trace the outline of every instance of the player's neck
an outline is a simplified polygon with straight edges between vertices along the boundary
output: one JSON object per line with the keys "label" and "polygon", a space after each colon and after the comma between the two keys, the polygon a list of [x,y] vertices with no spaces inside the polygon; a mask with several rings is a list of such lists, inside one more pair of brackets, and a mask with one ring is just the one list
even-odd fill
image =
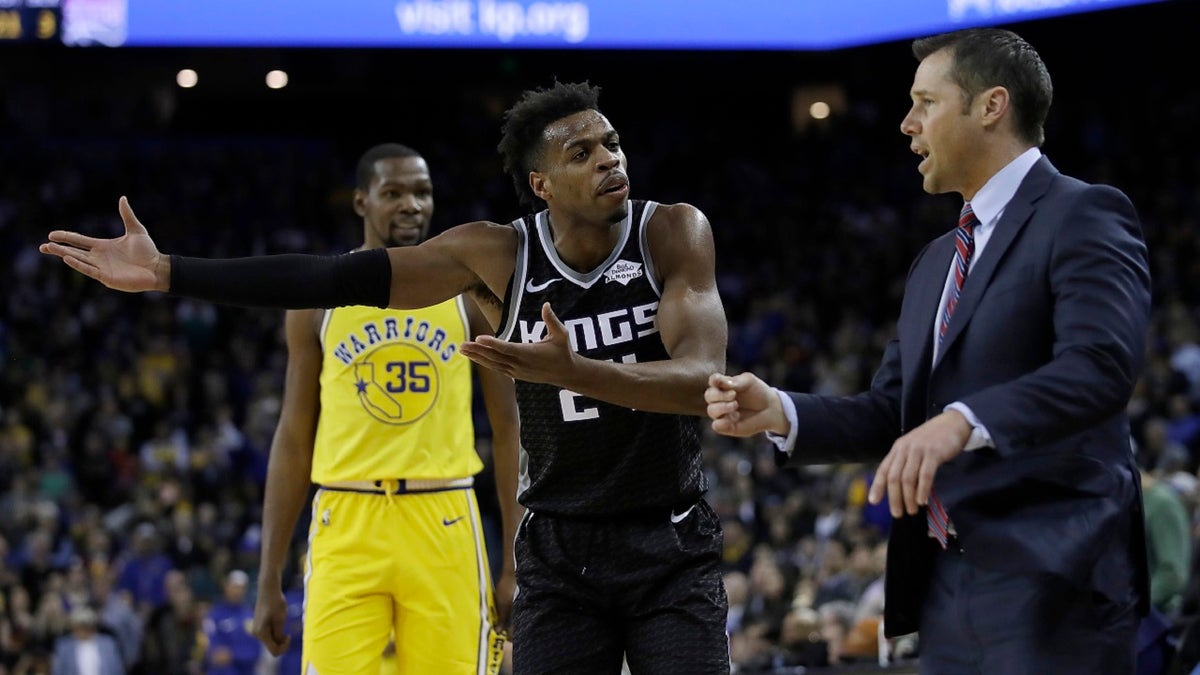
{"label": "player's neck", "polygon": [[561,260],[577,271],[585,272],[593,269],[607,258],[616,244],[620,234],[620,221],[614,223],[598,222],[589,222],[560,216],[556,219],[551,213],[548,220],[555,248]]}

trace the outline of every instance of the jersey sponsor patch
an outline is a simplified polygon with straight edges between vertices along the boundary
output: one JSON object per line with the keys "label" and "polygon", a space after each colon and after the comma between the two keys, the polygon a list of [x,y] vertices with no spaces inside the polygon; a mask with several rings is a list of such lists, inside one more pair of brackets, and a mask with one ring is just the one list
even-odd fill
{"label": "jersey sponsor patch", "polygon": [[643,264],[622,259],[618,259],[604,274],[607,283],[616,281],[622,285],[626,285],[631,281],[643,275]]}

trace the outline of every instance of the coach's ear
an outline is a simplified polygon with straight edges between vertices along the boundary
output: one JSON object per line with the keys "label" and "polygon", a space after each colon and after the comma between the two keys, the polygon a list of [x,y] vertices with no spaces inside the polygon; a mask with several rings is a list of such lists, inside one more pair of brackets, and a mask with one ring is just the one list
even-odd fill
{"label": "coach's ear", "polygon": [[543,201],[548,202],[552,194],[550,182],[548,174],[535,171],[531,171],[529,175],[529,184],[532,191],[537,197]]}

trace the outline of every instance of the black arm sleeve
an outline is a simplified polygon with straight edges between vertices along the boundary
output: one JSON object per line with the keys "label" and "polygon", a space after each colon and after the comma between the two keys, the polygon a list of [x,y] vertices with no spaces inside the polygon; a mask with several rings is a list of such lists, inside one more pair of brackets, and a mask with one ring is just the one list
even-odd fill
{"label": "black arm sleeve", "polygon": [[364,305],[385,308],[390,302],[391,266],[386,249],[376,248],[339,255],[327,256],[292,254],[226,259],[193,258],[171,255],[170,294],[233,305],[287,309],[323,308],[353,305]]}

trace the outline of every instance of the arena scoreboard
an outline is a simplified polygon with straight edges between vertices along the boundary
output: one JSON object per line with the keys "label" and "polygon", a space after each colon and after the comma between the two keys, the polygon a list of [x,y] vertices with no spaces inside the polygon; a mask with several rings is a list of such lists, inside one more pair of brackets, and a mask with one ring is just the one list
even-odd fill
{"label": "arena scoreboard", "polygon": [[55,43],[72,47],[330,47],[664,49],[717,50],[826,50],[894,40],[971,26],[994,25],[1166,0],[736,0],[437,0],[0,0],[0,43]]}
{"label": "arena scoreboard", "polygon": [[62,0],[0,0],[0,43],[17,41],[62,44]]}

